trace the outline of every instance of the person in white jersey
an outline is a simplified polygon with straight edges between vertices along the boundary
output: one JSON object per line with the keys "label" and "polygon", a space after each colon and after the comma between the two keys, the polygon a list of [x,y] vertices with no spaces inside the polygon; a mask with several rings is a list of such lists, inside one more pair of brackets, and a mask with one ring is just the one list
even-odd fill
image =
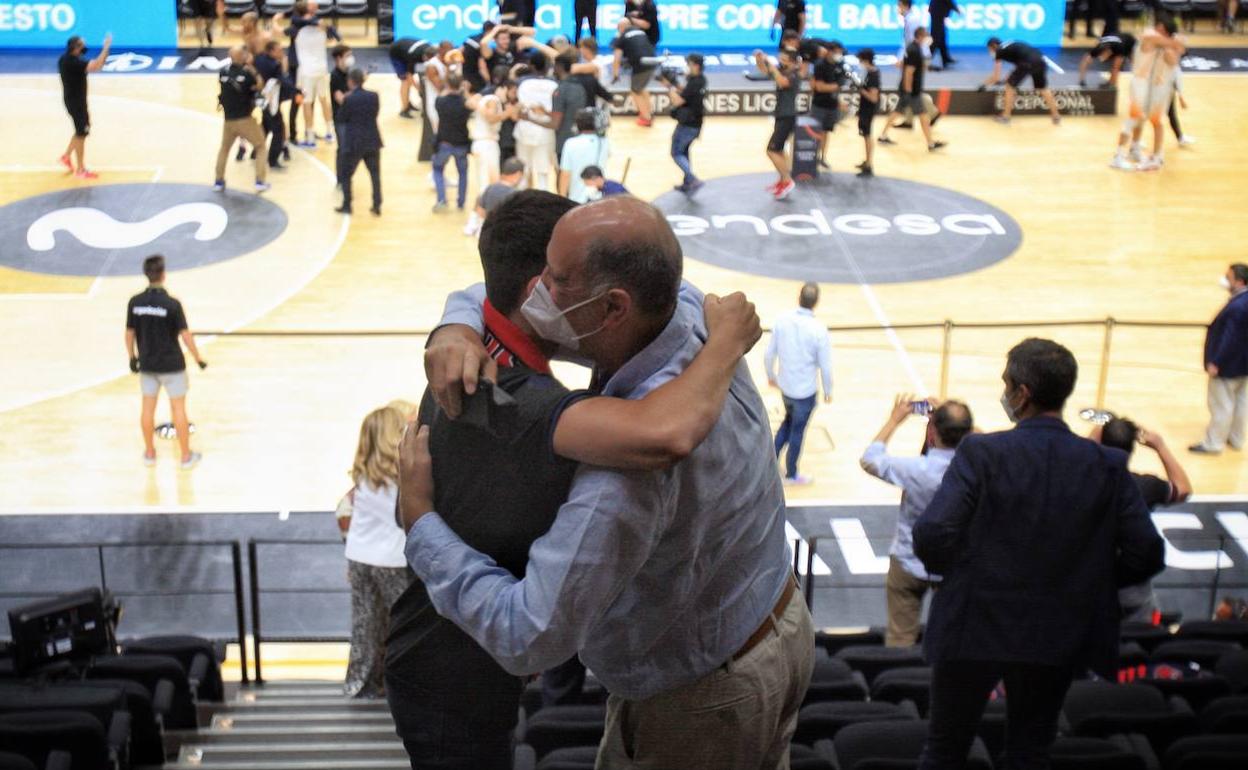
{"label": "person in white jersey", "polygon": [[528,54],[531,74],[520,79],[517,88],[517,97],[521,116],[515,125],[516,155],[525,165],[525,188],[552,191],[556,139],[555,130],[528,119],[530,115],[538,116],[541,121],[552,109],[554,92],[558,86],[558,82],[547,76],[550,61],[542,51],[533,51]]}
{"label": "person in white jersey", "polygon": [[[1185,40],[1177,34],[1177,24],[1169,14],[1159,14],[1153,29],[1142,32],[1132,61],[1133,73],[1130,95],[1129,116],[1119,136],[1117,151],[1110,165],[1116,169],[1148,171],[1160,169],[1163,164],[1164,129],[1161,120],[1167,113],[1174,97],[1175,81],[1181,57],[1186,47]],[[1146,119],[1152,125],[1153,145],[1151,157],[1139,158],[1138,166],[1128,156],[1128,147],[1133,144],[1138,145]]]}
{"label": "person in white jersey", "polygon": [[[297,86],[304,96],[303,107],[305,126],[305,141],[299,146],[315,148],[314,113],[315,104],[319,101],[326,129],[323,138],[331,143],[334,139],[332,129],[332,113],[330,99],[329,76],[328,35],[326,29],[318,24],[309,24],[298,28],[294,40],[298,63]],[[305,18],[314,19],[317,13],[317,3],[308,1]]]}
{"label": "person in white jersey", "polygon": [[[476,172],[477,190],[482,192],[499,180],[500,149],[499,138],[502,120],[518,118],[518,113],[513,106],[504,107],[498,94],[493,92],[480,93],[473,81],[467,81],[471,87],[467,105],[473,112],[469,124],[469,131],[472,142],[471,149]],[[465,235],[476,235],[483,220],[474,208],[464,229]]]}

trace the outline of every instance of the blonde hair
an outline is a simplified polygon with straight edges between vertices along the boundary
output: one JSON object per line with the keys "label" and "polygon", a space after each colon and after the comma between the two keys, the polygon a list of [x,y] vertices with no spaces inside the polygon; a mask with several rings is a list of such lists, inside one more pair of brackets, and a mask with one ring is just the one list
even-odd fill
{"label": "blonde hair", "polygon": [[397,484],[399,472],[398,467],[399,447],[406,417],[398,410],[388,406],[372,411],[364,420],[361,427],[359,442],[351,475],[354,482],[358,485],[366,482],[371,486],[378,489],[389,484]]}
{"label": "blonde hair", "polygon": [[242,34],[247,35],[256,32],[259,24],[259,15],[254,11],[248,11],[241,16]]}
{"label": "blonde hair", "polygon": [[410,419],[416,416],[419,408],[416,404],[403,399],[394,399],[386,407],[395,409],[401,412],[406,420]]}

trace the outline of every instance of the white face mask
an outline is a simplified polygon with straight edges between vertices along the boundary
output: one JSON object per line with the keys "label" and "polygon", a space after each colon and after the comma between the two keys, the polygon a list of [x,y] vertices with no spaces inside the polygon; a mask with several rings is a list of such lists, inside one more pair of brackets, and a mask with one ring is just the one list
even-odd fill
{"label": "white face mask", "polygon": [[1000,401],[1005,414],[1012,424],[1016,424],[1019,420],[1017,410],[1011,405],[1008,392],[1003,392]]}
{"label": "white face mask", "polygon": [[837,62],[841,62],[843,59],[843,54],[839,53],[832,54],[832,61]]}
{"label": "white face mask", "polygon": [[356,61],[354,55],[346,55],[343,60],[344,68],[349,70],[350,68],[354,67]]}
{"label": "white face mask", "polygon": [[1232,286],[1230,282],[1224,274],[1219,280],[1219,286],[1225,290],[1230,291],[1232,290]]}
{"label": "white face mask", "polygon": [[562,310],[557,307],[544,283],[539,281],[522,306],[521,312],[540,337],[569,350],[578,350],[579,341],[600,331],[603,326],[586,333],[578,334],[567,319],[568,313],[595,301],[605,295],[605,291]]}

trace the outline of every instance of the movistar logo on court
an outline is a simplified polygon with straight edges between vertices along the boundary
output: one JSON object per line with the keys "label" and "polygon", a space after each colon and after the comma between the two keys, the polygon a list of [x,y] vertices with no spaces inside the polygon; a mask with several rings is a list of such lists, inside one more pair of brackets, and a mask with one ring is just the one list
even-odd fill
{"label": "movistar logo on court", "polygon": [[772,277],[836,283],[888,283],[947,277],[980,269],[1009,257],[1023,241],[1020,227],[1010,215],[981,200],[953,190],[883,176],[866,180],[847,174],[825,175],[817,181],[802,183],[787,201],[776,201],[763,190],[775,175],[753,174],[708,180],[693,198],[674,191],[658,198],[654,204],[664,212],[687,257],[733,270]]}
{"label": "movistar logo on court", "polygon": [[250,253],[278,237],[287,227],[286,213],[266,198],[234,192],[216,193],[206,186],[183,184],[123,184],[83,187],[24,199],[0,208],[0,265],[31,272],[81,276],[138,275],[144,258],[155,253],[163,254],[171,271],[205,265]]}

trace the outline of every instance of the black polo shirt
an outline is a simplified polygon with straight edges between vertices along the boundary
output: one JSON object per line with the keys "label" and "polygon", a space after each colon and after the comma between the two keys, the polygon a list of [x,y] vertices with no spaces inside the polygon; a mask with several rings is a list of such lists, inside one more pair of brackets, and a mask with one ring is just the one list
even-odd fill
{"label": "black polo shirt", "polygon": [[1023,42],[1010,40],[1003,43],[999,46],[995,56],[997,60],[1004,61],[1014,65],[1044,63],[1043,54],[1037,49]]}
{"label": "black polo shirt", "polygon": [[672,111],[672,115],[680,125],[689,127],[702,128],[704,113],[704,103],[707,87],[706,78],[702,75],[690,75],[681,91],[681,97],[684,103]]}
{"label": "black polo shirt", "polygon": [[232,120],[250,117],[255,107],[257,81],[254,75],[245,67],[233,64],[220,72],[218,77],[220,88],[219,100],[224,110],[225,120]]}
{"label": "black polo shirt", "polygon": [[[429,441],[433,464],[436,511],[467,545],[491,557],[500,567],[521,578],[525,575],[530,546],[549,529],[567,496],[577,464],[555,456],[552,441],[554,419],[575,396],[550,375],[549,365],[534,343],[486,302],[486,348],[500,363],[497,385],[515,400],[514,415],[503,425],[504,435],[493,435],[473,425],[449,419],[434,404],[428,391],[422,401],[419,422],[431,425]],[[444,711],[450,719],[491,730],[508,730],[515,726],[523,680],[506,672],[468,634],[437,614],[422,583],[416,579],[391,608],[391,624],[386,646],[387,687],[392,701],[419,703],[422,709]]]}
{"label": "black polo shirt", "polygon": [[63,100],[66,105],[85,109],[87,102],[87,73],[88,61],[82,57],[66,53],[59,58],[58,67],[63,88]]}
{"label": "black polo shirt", "polygon": [[800,69],[795,69],[791,72],[783,73],[789,82],[789,87],[783,88],[776,82],[776,99],[774,111],[775,118],[795,117],[798,113],[797,106],[797,99],[801,89],[801,74]]}
{"label": "black polo shirt", "polygon": [[467,146],[472,144],[468,128],[468,122],[471,112],[466,106],[463,94],[458,92],[454,92],[437,97],[435,105],[439,121],[436,137],[438,143],[446,142],[454,146]]}
{"label": "black polo shirt", "polygon": [[[835,84],[839,86],[843,83],[847,76],[842,62],[837,62],[825,57],[819,60],[813,68],[813,80],[823,83]],[[839,105],[839,92],[813,92],[811,102],[812,106],[824,109],[837,109]]]}
{"label": "black polo shirt", "polygon": [[330,98],[333,122],[337,123],[337,116],[341,105],[338,102],[334,97],[335,92],[341,92],[345,95],[349,91],[348,76],[348,72],[336,66],[330,70]]}
{"label": "black polo shirt", "polygon": [[782,15],[783,30],[799,30],[800,24],[800,16],[806,13],[806,5],[805,0],[779,0],[777,7]]}
{"label": "black polo shirt", "polygon": [[466,39],[461,47],[463,57],[462,70],[464,78],[474,85],[474,89],[478,92],[484,87],[485,83],[480,74],[479,63],[481,59],[481,39],[485,33],[477,33]]}
{"label": "black polo shirt", "polygon": [[141,371],[151,373],[169,373],[183,371],[186,367],[184,355],[178,339],[179,333],[188,328],[181,303],[170,296],[164,288],[150,285],[147,290],[131,298],[127,306],[126,328],[135,331]]}
{"label": "black polo shirt", "polygon": [[[925,70],[925,58],[921,48],[917,42],[912,42],[906,46],[903,67],[913,67],[913,72],[909,94],[914,95],[922,95]],[[903,73],[903,87],[904,85],[904,71]]]}

